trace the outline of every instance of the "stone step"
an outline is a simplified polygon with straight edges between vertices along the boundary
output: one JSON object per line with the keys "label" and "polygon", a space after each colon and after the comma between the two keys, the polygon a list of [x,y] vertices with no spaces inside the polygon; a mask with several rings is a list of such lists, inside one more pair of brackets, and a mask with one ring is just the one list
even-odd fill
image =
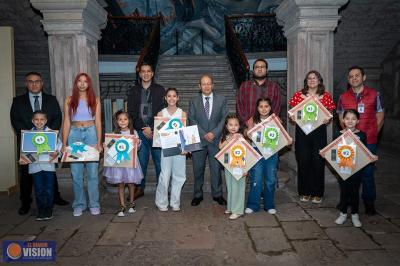
{"label": "stone step", "polygon": [[217,71],[197,72],[174,72],[170,73],[160,72],[162,71],[157,69],[157,73],[156,73],[155,77],[157,80],[165,78],[165,79],[172,78],[180,79],[184,78],[186,80],[194,80],[198,81],[201,76],[205,73],[207,73],[211,74],[214,78],[216,80],[220,78],[225,80],[229,78],[232,79],[232,77],[230,73],[230,71]]}

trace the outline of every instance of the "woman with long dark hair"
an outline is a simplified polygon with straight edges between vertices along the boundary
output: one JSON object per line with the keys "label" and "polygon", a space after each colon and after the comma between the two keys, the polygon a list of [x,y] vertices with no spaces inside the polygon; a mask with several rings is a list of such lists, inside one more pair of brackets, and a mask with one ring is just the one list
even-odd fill
{"label": "woman with long dark hair", "polygon": [[[102,151],[101,136],[101,107],[100,98],[95,95],[91,79],[89,75],[85,73],[81,73],[76,76],[73,85],[72,96],[67,97],[64,104],[64,118],[62,132],[62,151],[65,151],[67,144],[78,142],[93,146],[100,152]],[[87,204],[84,189],[84,169],[86,164],[87,176],[87,181],[89,201],[89,208],[92,215],[96,215],[100,214],[99,194],[98,185],[98,162],[89,162],[85,163],[71,163],[71,172],[73,181],[74,201],[72,205],[74,211],[73,216],[81,216],[83,211],[87,208]]]}
{"label": "woman with long dark hair", "polygon": [[[303,131],[298,125],[296,125],[295,140],[295,153],[298,167],[297,171],[298,175],[298,192],[300,197],[300,201],[305,202],[312,200],[313,203],[321,203],[324,192],[324,185],[325,179],[324,168],[325,164],[324,160],[319,154],[319,150],[327,145],[327,131],[326,126],[331,120],[326,120],[323,125],[322,125],[307,135]],[[307,74],[304,80],[304,87],[295,93],[289,101],[290,106],[294,107],[301,102],[308,96],[315,96],[331,113],[335,107],[335,105],[330,94],[325,89],[322,78],[319,72],[312,70],[307,73]],[[289,118],[294,120],[294,116]]]}

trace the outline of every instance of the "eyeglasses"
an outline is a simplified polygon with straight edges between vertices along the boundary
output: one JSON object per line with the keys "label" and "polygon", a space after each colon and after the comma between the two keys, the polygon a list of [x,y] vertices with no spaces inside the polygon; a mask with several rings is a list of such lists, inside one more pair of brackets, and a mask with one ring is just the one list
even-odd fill
{"label": "eyeglasses", "polygon": [[27,83],[31,85],[33,84],[36,85],[40,85],[42,82],[42,80],[27,80]]}

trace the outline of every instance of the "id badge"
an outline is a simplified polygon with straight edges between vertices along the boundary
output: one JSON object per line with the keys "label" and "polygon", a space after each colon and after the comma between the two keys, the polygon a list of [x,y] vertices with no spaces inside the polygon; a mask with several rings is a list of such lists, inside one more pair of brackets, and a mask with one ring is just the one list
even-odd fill
{"label": "id badge", "polygon": [[358,103],[357,109],[359,113],[364,113],[365,109],[365,105],[362,103]]}

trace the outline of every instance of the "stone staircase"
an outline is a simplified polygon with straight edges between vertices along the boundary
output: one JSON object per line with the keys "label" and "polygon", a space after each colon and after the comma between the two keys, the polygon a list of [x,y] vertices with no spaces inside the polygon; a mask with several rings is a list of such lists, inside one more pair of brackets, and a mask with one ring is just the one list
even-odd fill
{"label": "stone staircase", "polygon": [[231,71],[229,62],[225,55],[181,55],[177,56],[160,56],[155,76],[156,82],[162,85],[166,88],[171,87],[177,88],[179,93],[180,98],[179,105],[183,110],[187,112],[189,108],[189,103],[190,99],[198,95],[199,90],[198,83],[199,79],[203,74],[208,73],[214,77],[214,91],[225,96],[228,101],[228,107],[230,112],[235,112],[236,108],[236,85]]}

